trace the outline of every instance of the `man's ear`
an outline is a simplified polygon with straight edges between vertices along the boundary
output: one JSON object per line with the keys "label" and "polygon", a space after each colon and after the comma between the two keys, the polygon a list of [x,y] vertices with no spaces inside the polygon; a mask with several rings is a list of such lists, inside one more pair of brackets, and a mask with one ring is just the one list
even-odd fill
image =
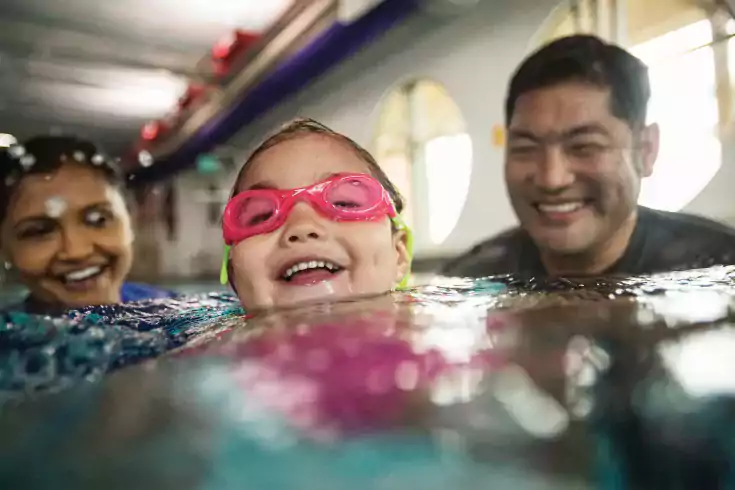
{"label": "man's ear", "polygon": [[393,233],[393,243],[396,253],[396,273],[395,282],[397,285],[401,283],[405,277],[410,272],[411,260],[411,255],[408,249],[408,235],[406,231],[401,229]]}
{"label": "man's ear", "polygon": [[654,165],[658,157],[660,145],[660,129],[658,124],[654,123],[642,129],[640,137],[640,154],[641,176],[645,178],[651,176],[654,170]]}

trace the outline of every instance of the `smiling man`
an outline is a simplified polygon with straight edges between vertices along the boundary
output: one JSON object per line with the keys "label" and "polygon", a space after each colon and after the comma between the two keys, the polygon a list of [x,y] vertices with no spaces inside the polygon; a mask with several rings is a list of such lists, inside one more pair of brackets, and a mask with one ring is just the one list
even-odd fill
{"label": "smiling man", "polygon": [[505,177],[509,198],[521,225],[474,247],[471,251],[447,264],[442,271],[446,275],[475,277],[506,273],[562,276],[583,276],[609,273],[640,274],[735,263],[735,230],[716,222],[688,214],[657,211],[637,205],[642,179],[652,175],[659,148],[659,130],[656,124],[646,125],[646,110],[650,94],[647,66],[626,51],[592,36],[576,35],[552,42],[527,58],[511,80],[505,105],[508,140],[505,159]]}

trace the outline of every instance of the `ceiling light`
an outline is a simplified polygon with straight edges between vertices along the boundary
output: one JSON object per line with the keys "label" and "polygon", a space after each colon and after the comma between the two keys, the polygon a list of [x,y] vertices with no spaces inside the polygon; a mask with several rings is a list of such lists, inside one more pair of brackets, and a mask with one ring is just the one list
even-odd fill
{"label": "ceiling light", "polygon": [[151,166],[154,162],[152,155],[147,151],[144,150],[139,152],[138,156],[138,160],[141,166],[146,167],[147,167]]}
{"label": "ceiling light", "polygon": [[0,133],[0,147],[6,148],[12,145],[17,143],[17,139],[13,136],[10,134],[4,133]]}

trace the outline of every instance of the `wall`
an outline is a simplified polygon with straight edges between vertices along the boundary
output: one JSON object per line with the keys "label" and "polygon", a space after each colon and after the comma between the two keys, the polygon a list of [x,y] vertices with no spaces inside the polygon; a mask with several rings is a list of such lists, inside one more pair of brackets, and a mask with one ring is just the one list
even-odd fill
{"label": "wall", "polygon": [[176,240],[169,240],[161,235],[161,249],[165,250],[160,259],[161,265],[161,276],[166,278],[187,277],[211,277],[218,273],[223,251],[222,233],[219,224],[209,224],[207,217],[207,206],[202,200],[210,182],[219,183],[220,187],[230,188],[228,178],[216,177],[203,177],[193,171],[177,176],[175,183],[176,189],[175,198],[178,228]]}
{"label": "wall", "polygon": [[[227,145],[243,149],[243,157],[265,134],[293,116],[307,116],[317,119],[338,131],[344,132],[370,149],[381,100],[390,89],[412,78],[429,77],[444,85],[463,113],[473,143],[474,163],[469,195],[457,227],[439,250],[441,256],[449,256],[459,253],[478,241],[514,224],[516,220],[508,203],[502,178],[502,150],[491,145],[491,127],[503,121],[502,106],[508,79],[517,65],[531,47],[557,5],[557,0],[486,0],[463,15],[448,20],[424,15],[409,21],[334,70],[242,132]],[[176,264],[189,264],[191,255],[202,252],[219,254],[221,247],[219,230],[205,228],[205,208],[186,198],[186,192],[179,192],[184,220],[181,229],[182,237],[175,245],[168,270],[183,272]],[[725,143],[723,169],[703,193],[685,209],[724,220],[735,217],[730,196],[730,183],[735,181],[735,170],[730,164],[733,144]],[[183,175],[177,184],[184,190],[196,187],[198,179]],[[426,258],[425,244],[417,243],[417,256]]]}
{"label": "wall", "polygon": [[[735,196],[733,192],[733,183],[735,183],[735,144],[735,135],[732,130],[732,123],[729,130],[724,133],[722,151],[723,163],[717,174],[697,197],[685,207],[683,211],[706,216],[735,226]],[[691,162],[692,171],[696,171],[697,162]]]}

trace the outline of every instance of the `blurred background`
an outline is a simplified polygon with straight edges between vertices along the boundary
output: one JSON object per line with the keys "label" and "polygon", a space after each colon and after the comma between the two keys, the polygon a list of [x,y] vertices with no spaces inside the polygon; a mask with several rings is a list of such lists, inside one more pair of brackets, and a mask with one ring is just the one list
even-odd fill
{"label": "blurred background", "polygon": [[[427,273],[444,260],[516,222],[501,181],[504,140],[502,106],[508,79],[525,54],[551,39],[576,32],[591,32],[627,47],[650,65],[653,90],[650,117],[662,126],[662,152],[653,176],[645,181],[640,203],[658,209],[690,211],[735,225],[735,138],[732,121],[735,57],[733,5],[726,0],[250,0],[120,0],[112,3],[81,0],[4,0],[0,34],[0,146],[38,134],[74,134],[94,140],[116,157],[127,174],[128,192],[137,235],[135,264],[131,279],[192,291],[215,290],[223,248],[219,220],[240,163],[267,133],[294,116],[312,117],[356,140],[374,154],[410,202],[406,217],[416,232],[416,272]],[[2,275],[0,304],[21,294],[19,287]]]}

